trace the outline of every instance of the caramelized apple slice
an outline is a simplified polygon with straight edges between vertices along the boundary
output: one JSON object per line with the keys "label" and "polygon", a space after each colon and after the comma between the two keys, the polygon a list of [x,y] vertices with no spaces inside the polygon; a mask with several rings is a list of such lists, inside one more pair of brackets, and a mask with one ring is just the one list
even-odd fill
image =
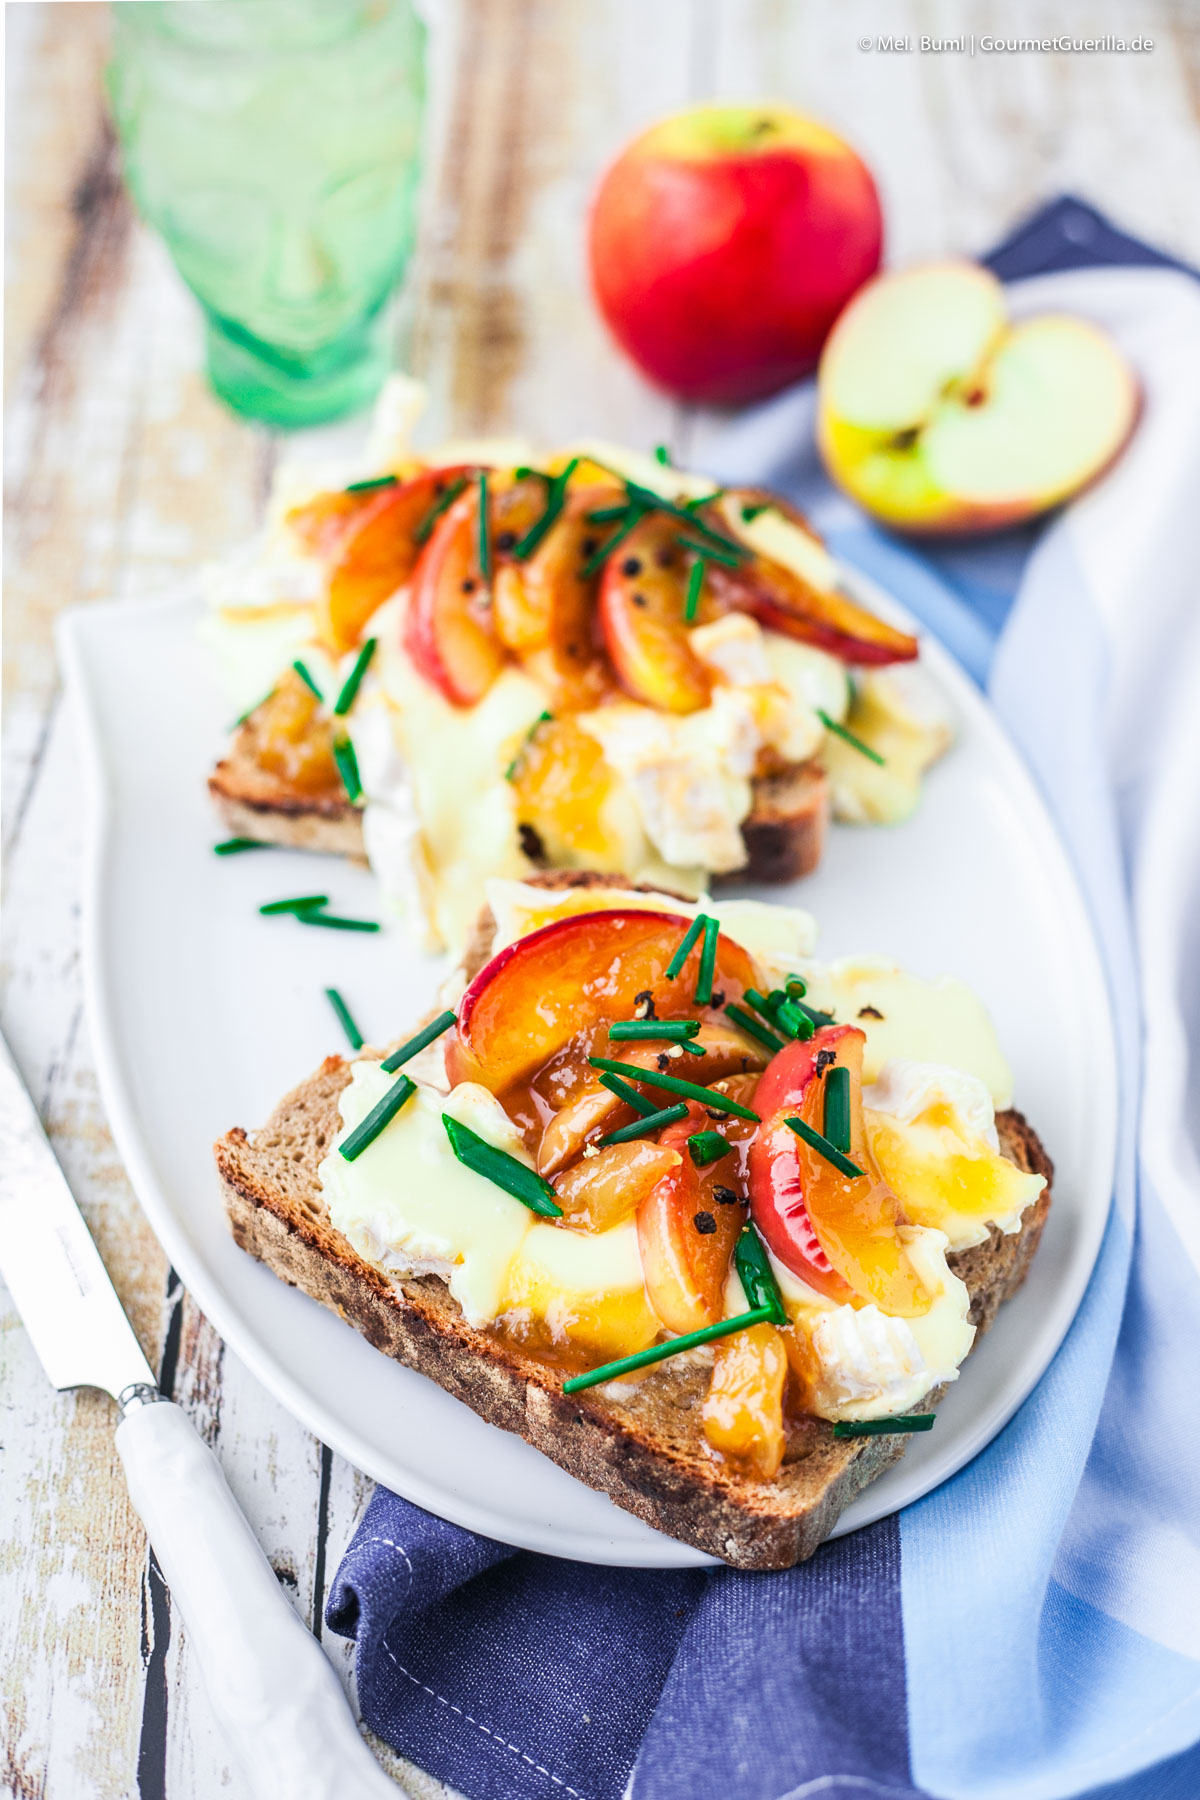
{"label": "caramelized apple slice", "polygon": [[746,1216],[736,1192],[726,1186],[713,1166],[699,1170],[686,1150],[687,1138],[709,1125],[705,1110],[690,1102],[688,1116],[667,1127],[659,1136],[660,1146],[678,1150],[681,1162],[659,1180],[637,1210],[638,1238],[647,1293],[656,1315],[669,1330],[680,1335],[716,1322],[723,1316],[725,1284],[735,1244]]}
{"label": "caramelized apple slice", "polygon": [[918,653],[917,639],[888,625],[835,588],[815,578],[823,576],[827,556],[802,515],[787,502],[757,489],[728,492],[718,505],[701,514],[714,528],[740,536],[738,523],[742,506],[779,516],[780,535],[801,532],[815,553],[810,577],[756,549],[733,568],[715,563],[708,569],[707,584],[716,604],[723,610],[746,610],[766,627],[813,645],[856,665],[878,665],[914,659]]}
{"label": "caramelized apple slice", "polygon": [[781,1331],[765,1321],[718,1341],[712,1378],[702,1412],[705,1439],[716,1452],[738,1464],[759,1480],[771,1480],[778,1472],[784,1455],[783,1399],[789,1365]]}
{"label": "caramelized apple slice", "polygon": [[[763,1118],[749,1152],[753,1219],[778,1260],[813,1288],[841,1304],[857,1297],[894,1316],[913,1316],[926,1310],[930,1299],[899,1237],[900,1207],[871,1158],[862,1115],[861,1079],[864,1032],[847,1025],[819,1029],[810,1041],[790,1043],[772,1059],[756,1090],[755,1107]],[[797,1116],[823,1136],[825,1084],[833,1066],[847,1067],[850,1079],[850,1159],[863,1173],[855,1177],[843,1172],[791,1130],[785,1120]]]}
{"label": "caramelized apple slice", "polygon": [[555,1180],[555,1192],[567,1225],[592,1232],[605,1231],[631,1217],[656,1183],[678,1165],[681,1153],[648,1140],[608,1146],[590,1158],[581,1158]]}
{"label": "caramelized apple slice", "polygon": [[494,601],[497,631],[508,647],[521,654],[532,675],[548,689],[554,712],[589,710],[600,702],[610,685],[596,634],[595,601],[597,577],[584,571],[601,533],[587,521],[588,512],[614,498],[618,489],[590,487],[569,493],[561,513],[532,553],[522,561],[503,560],[497,570]]}
{"label": "caramelized apple slice", "polygon": [[448,509],[434,529],[414,569],[403,628],[403,643],[417,670],[453,704],[465,707],[481,701],[505,664],[505,650],[496,635],[490,609],[490,593],[480,571],[478,529],[478,490],[473,483]]}
{"label": "caramelized apple slice", "polygon": [[[599,1131],[609,1131],[628,1121],[621,1102],[609,1089],[589,1080],[588,1085],[559,1109],[546,1125],[537,1154],[538,1172],[550,1176],[581,1154],[586,1143]],[[717,1085],[723,1077],[760,1069],[765,1059],[762,1051],[736,1031],[719,1022],[703,1024],[691,1041],[705,1052],[705,1057],[671,1057],[666,1065],[671,1074],[709,1086]],[[601,1053],[607,1055],[619,1054],[619,1061],[654,1070],[669,1053],[670,1047],[665,1039],[646,1043],[607,1045]],[[660,1091],[662,1105],[672,1104],[672,1095]]]}
{"label": "caramelized apple slice", "polygon": [[[667,712],[690,713],[708,704],[711,678],[690,647],[684,615],[690,558],[679,542],[680,523],[663,514],[651,514],[606,561],[600,590],[599,613],[607,651],[621,685],[630,696]],[[711,599],[704,598],[694,623],[704,622],[717,615]]]}
{"label": "caramelized apple slice", "polygon": [[[699,940],[675,980],[667,980],[666,971],[689,925],[688,919],[664,912],[616,908],[558,919],[501,950],[472,981],[459,1007],[457,1031],[447,1044],[446,1065],[451,1081],[476,1080],[500,1096],[538,1072],[578,1033],[586,1033],[603,1019],[632,1019],[639,996],[649,994],[659,1017],[688,1016],[693,1005],[700,960]],[[717,940],[714,985],[732,1000],[755,982],[754,964],[742,948],[722,935]]]}
{"label": "caramelized apple slice", "polygon": [[469,472],[461,467],[424,470],[410,479],[364,493],[324,495],[288,515],[288,523],[327,559],[326,591],[319,614],[322,638],[339,654],[357,645],[373,612],[409,578],[422,548],[416,534],[439,499]]}
{"label": "caramelized apple slice", "polygon": [[320,702],[299,676],[289,669],[283,674],[270,696],[256,709],[242,730],[250,739],[251,754],[259,767],[282,778],[288,785],[310,795],[329,790],[342,795],[344,789],[332,751],[332,729],[328,718],[321,715]]}

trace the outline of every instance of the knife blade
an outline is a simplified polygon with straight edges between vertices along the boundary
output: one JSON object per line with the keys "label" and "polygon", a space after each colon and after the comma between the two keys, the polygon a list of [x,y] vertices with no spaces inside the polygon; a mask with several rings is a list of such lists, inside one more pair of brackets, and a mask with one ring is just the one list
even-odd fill
{"label": "knife blade", "polygon": [[57,1389],[95,1385],[117,1398],[123,1416],[114,1436],[134,1506],[144,1524],[201,1668],[214,1708],[257,1800],[394,1800],[398,1791],[363,1742],[334,1668],[290,1604],[213,1454],[180,1408],[161,1395],[4,1040],[0,1035],[0,1269],[39,1358]]}
{"label": "knife blade", "polygon": [[57,1161],[4,1039],[0,1036],[0,1269],[46,1373],[59,1391],[85,1385],[99,1387],[118,1399],[131,1389],[156,1386],[155,1377],[131,1327],[86,1224]]}

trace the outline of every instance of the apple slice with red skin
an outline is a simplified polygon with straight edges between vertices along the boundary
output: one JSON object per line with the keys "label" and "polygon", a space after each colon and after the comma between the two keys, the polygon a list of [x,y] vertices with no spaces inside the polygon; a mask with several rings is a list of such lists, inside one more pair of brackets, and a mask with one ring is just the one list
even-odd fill
{"label": "apple slice with red skin", "polygon": [[[650,993],[657,1017],[693,1017],[702,935],[674,981],[665,973],[692,921],[666,912],[626,908],[574,914],[555,920],[502,949],[474,978],[459,1005],[457,1030],[446,1043],[446,1069],[451,1082],[478,1081],[500,1097],[530,1079],[574,1039],[605,1020],[633,1019],[639,995]],[[757,978],[749,954],[722,934],[717,939],[714,984],[729,999],[737,999]]]}
{"label": "apple slice with red skin", "polygon": [[495,631],[488,588],[480,572],[478,549],[478,491],[473,483],[448,509],[436,525],[414,569],[402,630],[404,646],[417,670],[453,704],[463,707],[474,705],[484,697],[506,662],[506,652]]}
{"label": "apple slice with red skin", "polygon": [[288,524],[327,561],[326,589],[322,605],[322,634],[339,653],[357,645],[371,616],[410,576],[422,550],[416,534],[433,506],[454,482],[469,473],[464,466],[428,469],[408,479],[368,492],[323,494],[288,514]]}
{"label": "apple slice with red skin", "polygon": [[717,1164],[698,1170],[686,1148],[688,1136],[709,1128],[708,1116],[698,1103],[689,1102],[688,1116],[666,1127],[659,1135],[659,1146],[680,1152],[680,1164],[663,1175],[637,1209],[637,1230],[646,1289],[652,1308],[667,1329],[680,1335],[713,1324],[724,1316],[724,1287],[736,1242],[745,1220],[745,1206],[738,1201],[719,1200],[715,1191],[730,1192]]}
{"label": "apple slice with red skin", "polygon": [[[791,1042],[770,1062],[756,1090],[755,1108],[763,1118],[750,1149],[751,1216],[771,1250],[785,1266],[820,1293],[837,1302],[873,1302],[890,1315],[912,1316],[925,1310],[929,1299],[897,1233],[902,1216],[896,1197],[882,1179],[871,1158],[863,1120],[861,1095],[864,1034],[857,1027],[837,1025],[819,1029],[808,1042]],[[850,1075],[850,1158],[864,1173],[857,1177],[847,1176],[806,1143],[785,1122],[797,1116],[823,1135],[825,1082],[834,1065],[846,1066]]]}
{"label": "apple slice with red skin", "polygon": [[[606,648],[620,684],[631,697],[667,712],[689,713],[708,705],[712,679],[689,645],[684,614],[689,557],[677,541],[682,525],[664,514],[650,514],[607,559],[600,587],[599,614]],[[710,599],[703,598],[694,623],[701,623],[718,615]]]}
{"label": "apple slice with red skin", "polygon": [[[786,565],[752,551],[735,568],[711,563],[706,578],[711,595],[722,609],[748,612],[767,628],[810,644],[853,664],[877,666],[915,659],[920,649],[916,638],[891,626],[838,591],[817,587]],[[726,493],[718,507],[702,510],[701,517],[715,529],[737,535],[740,506],[769,507],[810,536],[816,536],[801,512],[786,501],[763,490],[744,489]]]}

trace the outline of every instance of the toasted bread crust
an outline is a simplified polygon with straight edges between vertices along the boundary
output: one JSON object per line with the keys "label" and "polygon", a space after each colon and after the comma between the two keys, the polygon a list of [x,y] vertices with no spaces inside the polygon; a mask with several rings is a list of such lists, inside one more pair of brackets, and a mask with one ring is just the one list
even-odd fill
{"label": "toasted bread crust", "polygon": [[[208,781],[209,791],[230,834],[254,836],[268,843],[365,859],[361,808],[351,804],[339,790],[314,795],[297,789],[261,768],[251,752],[252,738],[244,726],[237,734],[227,756],[217,764]],[[747,862],[733,877],[773,883],[789,881],[811,873],[820,863],[830,809],[828,780],[817,764],[810,762],[754,781],[752,810],[742,827]]]}
{"label": "toasted bread crust", "polygon": [[[563,1396],[560,1375],[504,1338],[469,1326],[444,1283],[434,1276],[391,1279],[361,1258],[329,1221],[316,1169],[340,1127],[338,1097],[349,1079],[349,1064],[336,1055],[283,1101],[253,1141],[237,1127],[216,1143],[215,1154],[233,1235],[241,1247],[356,1327],[375,1347],[425,1374],[492,1423],[519,1434],[563,1468],[653,1526],[741,1568],[787,1568],[811,1555],[855,1495],[902,1454],[907,1440],[899,1435],[836,1440],[828,1423],[807,1417],[791,1427],[783,1469],[771,1483],[754,1481],[712,1456],[698,1423],[709,1372],[689,1359],[667,1363],[617,1401],[609,1388]],[[1011,1237],[994,1230],[986,1243],[948,1258],[971,1290],[973,1315],[981,1333],[1025,1277],[1050,1207],[1048,1186]],[[996,1119],[1003,1147],[1019,1166],[1052,1177],[1052,1167],[1033,1130],[1018,1112],[1005,1112]],[[559,871],[536,878],[547,887],[617,884],[614,877]],[[471,942],[468,971],[483,965],[495,926],[485,915]]]}

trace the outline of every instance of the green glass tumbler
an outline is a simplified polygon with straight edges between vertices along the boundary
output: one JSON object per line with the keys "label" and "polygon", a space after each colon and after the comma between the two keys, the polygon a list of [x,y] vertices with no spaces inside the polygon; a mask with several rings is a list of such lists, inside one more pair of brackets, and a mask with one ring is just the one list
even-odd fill
{"label": "green glass tumbler", "polygon": [[128,0],[116,5],[108,88],[129,186],[144,217],[162,236],[179,271],[205,310],[209,376],[218,394],[237,411],[285,428],[316,423],[369,404],[389,369],[386,305],[405,269],[414,243],[425,94],[425,28],[408,0]]}

